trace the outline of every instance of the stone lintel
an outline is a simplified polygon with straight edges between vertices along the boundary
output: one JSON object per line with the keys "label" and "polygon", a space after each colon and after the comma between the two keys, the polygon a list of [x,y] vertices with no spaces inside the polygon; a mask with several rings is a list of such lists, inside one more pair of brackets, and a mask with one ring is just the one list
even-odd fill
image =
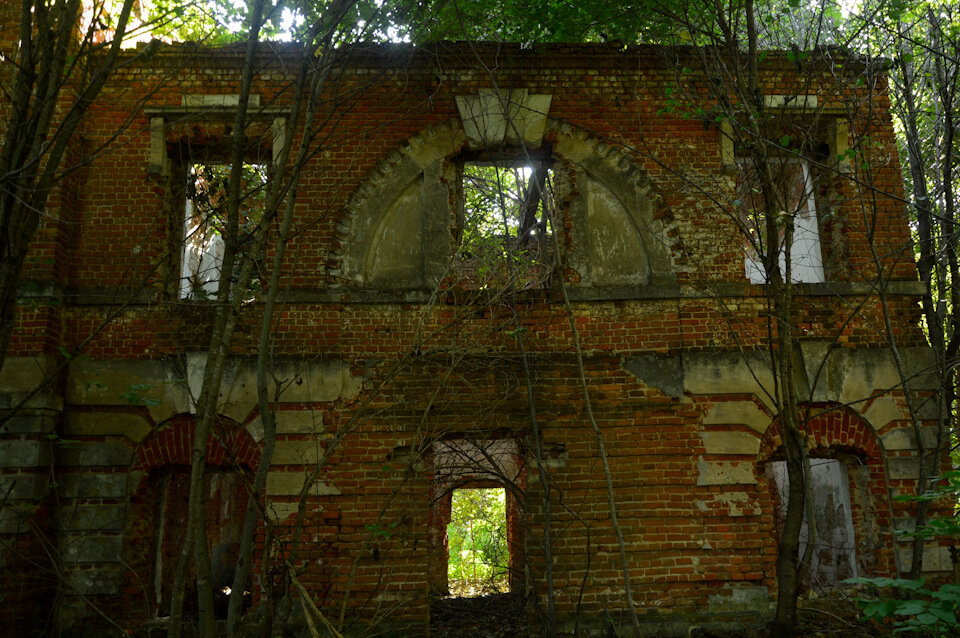
{"label": "stone lintel", "polygon": [[505,143],[509,145],[522,145],[532,148],[538,148],[541,144],[552,97],[551,95],[530,95],[526,89],[497,90],[493,89],[480,89],[475,96],[456,96],[456,102],[469,145],[474,149],[489,148],[496,148]]}
{"label": "stone lintel", "polygon": [[[281,472],[273,471],[268,474],[266,485],[266,492],[268,496],[294,496],[299,495],[306,479],[306,474],[302,472]],[[333,496],[340,495],[341,491],[335,486],[320,480],[316,480],[309,491],[312,496]]]}

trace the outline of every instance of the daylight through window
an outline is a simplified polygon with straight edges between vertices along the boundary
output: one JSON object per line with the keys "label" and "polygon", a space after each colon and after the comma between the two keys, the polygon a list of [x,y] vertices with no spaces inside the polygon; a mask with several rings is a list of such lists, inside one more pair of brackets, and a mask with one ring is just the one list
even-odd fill
{"label": "daylight through window", "polygon": [[[227,198],[231,166],[224,164],[197,163],[189,166],[186,173],[184,216],[184,238],[181,264],[180,299],[208,299],[216,296],[220,284],[224,250],[224,234],[227,228],[228,203]],[[242,168],[242,179],[238,226],[238,241],[243,241],[251,234],[262,215],[267,175],[267,166],[258,164],[244,164]]]}
{"label": "daylight through window", "polygon": [[458,596],[475,596],[509,591],[509,552],[507,538],[506,496],[504,488],[488,488],[458,489],[452,492],[451,518],[447,530],[449,546],[448,583],[451,595]]}
{"label": "daylight through window", "polygon": [[526,164],[489,162],[464,163],[462,174],[462,215],[459,226],[459,256],[462,262],[468,263],[481,275],[496,274],[501,277],[513,271],[521,279],[530,277],[529,267],[537,265],[552,267],[553,197],[552,169],[543,161]]}

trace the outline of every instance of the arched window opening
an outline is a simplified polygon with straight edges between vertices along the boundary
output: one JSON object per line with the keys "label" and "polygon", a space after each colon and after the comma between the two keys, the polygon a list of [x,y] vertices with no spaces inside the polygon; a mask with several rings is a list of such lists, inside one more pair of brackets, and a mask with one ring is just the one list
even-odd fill
{"label": "arched window opening", "polygon": [[[133,505],[143,511],[145,520],[153,521],[151,528],[144,531],[152,534],[149,556],[145,557],[153,576],[152,589],[157,618],[169,616],[172,597],[172,587],[188,521],[190,467],[183,465],[167,465],[152,470],[138,492]],[[208,498],[205,523],[214,589],[215,617],[225,619],[239,551],[240,531],[243,525],[247,496],[243,477],[239,471],[225,467],[211,467],[206,472],[204,493]],[[191,589],[184,598],[184,616],[188,618],[196,616],[195,572],[191,562],[187,580]]]}
{"label": "arched window opening", "polygon": [[[133,541],[125,544],[123,559],[130,569],[130,585],[146,590],[154,622],[164,626],[170,614],[173,584],[189,521],[190,465],[190,443],[194,435],[194,416],[185,414],[174,417],[141,442],[133,468],[139,482],[130,499],[125,536]],[[243,527],[248,497],[249,474],[259,461],[259,449],[256,442],[234,422],[219,416],[214,425],[216,433],[208,448],[203,490],[206,501],[204,521],[214,594],[214,612],[216,618],[225,620],[238,558],[241,531]],[[194,561],[189,560],[182,614],[184,618],[195,618],[197,614],[196,577]],[[253,600],[248,586],[241,594],[247,606]]]}

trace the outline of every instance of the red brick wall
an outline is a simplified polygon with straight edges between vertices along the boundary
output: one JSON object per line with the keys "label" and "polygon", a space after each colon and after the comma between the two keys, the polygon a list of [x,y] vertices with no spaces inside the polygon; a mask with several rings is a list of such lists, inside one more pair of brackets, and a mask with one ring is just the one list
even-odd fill
{"label": "red brick wall", "polygon": [[[332,276],[342,250],[344,207],[382,159],[428,127],[459,118],[453,98],[493,85],[459,46],[432,58],[425,55],[408,63],[400,47],[370,72],[359,61],[337,73],[322,102],[337,107],[301,179],[283,289],[306,297],[279,307],[272,334],[275,356],[341,360],[365,380],[358,397],[285,406],[322,413],[325,435],[349,429],[318,477],[337,492],[307,498],[300,540],[294,543],[296,513],[268,534],[281,548],[268,565],[295,552],[295,567],[320,606],[332,610],[345,598],[358,619],[398,603],[394,618],[423,623],[428,618],[427,535],[432,485],[420,457],[431,439],[444,435],[516,437],[530,453],[529,410],[512,309],[457,290],[440,296],[439,303],[361,303],[352,287]],[[549,115],[619,149],[648,176],[663,201],[656,214],[667,222],[678,284],[696,286],[668,299],[624,298],[572,303],[593,413],[604,437],[637,600],[643,607],[677,612],[704,609],[721,586],[746,583],[775,589],[773,503],[760,469],[753,484],[698,485],[698,464],[705,456],[702,421],[714,397],[671,397],[624,370],[624,358],[643,354],[672,355],[764,350],[773,327],[763,288],[746,284],[741,241],[729,211],[706,194],[731,188],[720,167],[720,134],[712,124],[668,112],[664,87],[674,80],[674,68],[653,49],[623,52],[601,47],[558,47],[535,51],[503,50],[497,84],[554,96]],[[176,106],[184,94],[225,94],[238,92],[237,51],[192,52],[186,47],[164,50],[152,63],[121,70],[84,121],[84,150],[107,146],[67,183],[55,204],[64,216],[36,239],[30,276],[64,288],[66,303],[55,308],[21,307],[11,352],[24,355],[79,347],[94,361],[160,361],[207,348],[214,311],[209,305],[182,302],[167,288],[171,205],[163,183],[147,176],[151,137],[142,104]],[[587,615],[622,607],[620,557],[606,502],[606,485],[585,407],[566,309],[554,291],[522,293],[518,309],[552,481],[554,580],[557,608],[567,615],[581,605]],[[832,278],[824,290],[797,297],[797,331],[801,340],[833,342],[845,349],[885,346],[881,306],[861,293],[841,296],[874,272],[865,218],[847,181],[837,178],[833,191]],[[870,122],[877,145],[869,149],[880,197],[876,205],[878,251],[897,279],[915,277],[908,253],[909,233],[898,198],[902,189],[891,127],[885,117]],[[873,435],[849,409],[811,423],[818,445],[855,449],[869,461],[870,492],[879,499],[884,472]],[[542,491],[534,466],[527,467],[526,548],[536,590],[543,594],[544,557],[537,541],[544,526]],[[138,444],[134,471],[183,462],[187,428],[158,430]],[[149,549],[135,543],[150,511],[149,492],[135,492],[125,547],[140,571],[126,577],[124,596],[135,597],[135,579],[151,580]],[[289,58],[266,56],[253,88],[263,103],[290,102]],[[914,296],[889,297],[900,346],[923,346]],[[171,122],[168,150],[227,133],[227,124]],[[246,307],[231,347],[235,355],[254,355],[262,307]],[[268,531],[260,528],[255,596],[280,579],[259,569]],[[769,93],[787,93],[794,85],[792,66],[770,73]],[[141,606],[111,608],[125,627],[143,623]],[[772,426],[759,456],[732,459],[757,464],[774,451]],[[246,437],[238,453],[251,468],[259,455]],[[877,556],[878,573],[889,573],[891,554],[887,545]],[[884,113],[888,98],[860,93]],[[306,435],[282,434],[280,441],[313,440]],[[225,461],[222,450],[211,452],[212,466]],[[744,506],[735,511],[727,503],[743,494]],[[271,501],[287,505],[297,499],[283,495]],[[282,470],[305,473],[309,468],[289,465]],[[691,174],[707,189],[691,188]],[[120,308],[133,290],[137,300]]]}

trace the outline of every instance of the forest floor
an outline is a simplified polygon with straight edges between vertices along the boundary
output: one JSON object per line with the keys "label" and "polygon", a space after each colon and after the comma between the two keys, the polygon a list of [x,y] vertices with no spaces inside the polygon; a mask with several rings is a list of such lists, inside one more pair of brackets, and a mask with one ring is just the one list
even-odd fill
{"label": "forest floor", "polygon": [[430,624],[430,638],[510,638],[527,635],[527,616],[524,596],[508,594],[494,594],[469,598],[460,598],[454,597],[433,599],[431,603]]}
{"label": "forest floor", "polygon": [[[523,598],[513,594],[496,594],[469,598],[437,598],[431,602],[431,637],[436,638],[513,638],[528,635],[528,617]],[[855,601],[841,590],[825,594],[804,596],[800,603],[799,616],[799,636],[806,638],[871,638],[889,633],[890,629],[877,623],[863,620]],[[693,628],[688,635],[692,638],[768,638],[771,634],[761,629],[714,631]],[[611,638],[618,635],[611,629]]]}

